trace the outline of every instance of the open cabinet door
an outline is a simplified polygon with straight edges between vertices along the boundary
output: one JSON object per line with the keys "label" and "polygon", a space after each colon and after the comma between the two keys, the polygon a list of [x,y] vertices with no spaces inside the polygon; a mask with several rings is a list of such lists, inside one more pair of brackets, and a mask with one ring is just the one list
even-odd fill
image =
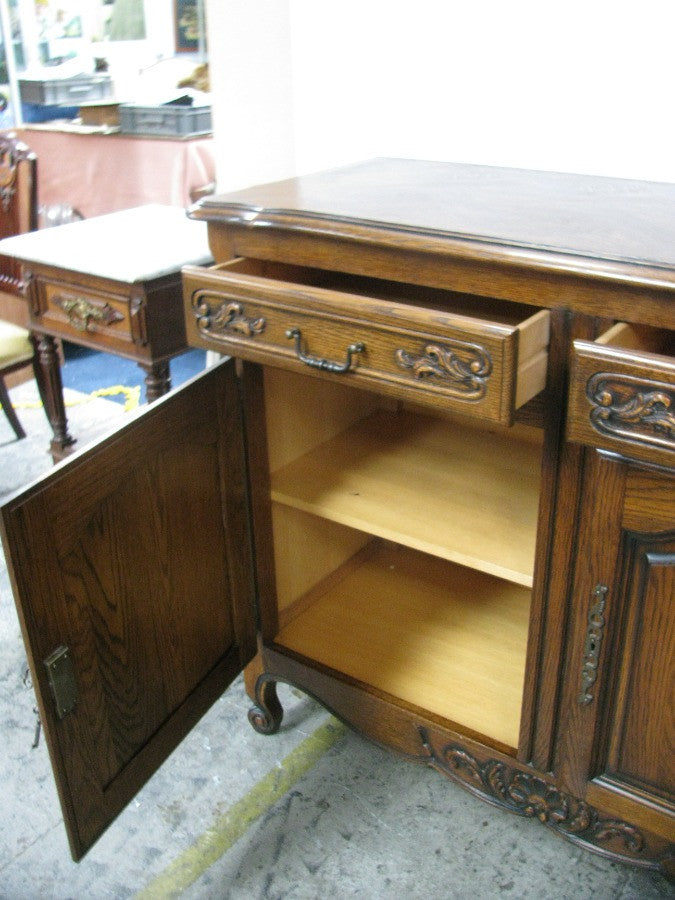
{"label": "open cabinet door", "polygon": [[126,426],[61,465],[2,506],[3,541],[45,731],[74,859],[80,858],[256,652],[242,419],[233,362],[228,360],[148,408]]}

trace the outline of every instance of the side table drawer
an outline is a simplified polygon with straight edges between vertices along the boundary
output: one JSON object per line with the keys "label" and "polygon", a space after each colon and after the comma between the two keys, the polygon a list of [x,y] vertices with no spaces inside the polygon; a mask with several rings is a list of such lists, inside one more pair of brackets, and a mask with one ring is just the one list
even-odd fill
{"label": "side table drawer", "polygon": [[504,424],[511,424],[515,410],[541,391],[545,385],[550,313],[518,304],[410,285],[249,259],[239,259],[210,269],[184,267],[183,280],[188,343],[253,361],[338,377],[349,377],[350,382],[418,402],[450,406],[467,413]]}
{"label": "side table drawer", "polygon": [[673,332],[618,323],[594,342],[575,340],[572,367],[567,431],[570,440],[619,453],[626,456],[670,466],[675,466],[675,336]]}
{"label": "side table drawer", "polygon": [[42,327],[50,333],[66,339],[71,338],[78,343],[89,343],[116,349],[128,349],[134,342],[134,328],[130,297],[116,293],[91,289],[84,290],[76,284],[38,279],[32,288],[31,319],[36,328]]}

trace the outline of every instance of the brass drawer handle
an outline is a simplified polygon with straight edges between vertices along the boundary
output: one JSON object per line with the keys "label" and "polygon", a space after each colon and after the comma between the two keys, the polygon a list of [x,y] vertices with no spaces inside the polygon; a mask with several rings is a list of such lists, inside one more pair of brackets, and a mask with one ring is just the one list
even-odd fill
{"label": "brass drawer handle", "polygon": [[88,331],[90,321],[107,326],[123,320],[125,318],[106,302],[102,305],[98,306],[83,298],[58,296],[53,299],[66,315],[70,324],[79,331]]}
{"label": "brass drawer handle", "polygon": [[351,343],[346,350],[346,359],[344,363],[333,362],[326,359],[310,356],[304,353],[302,349],[302,337],[300,328],[293,328],[286,331],[286,337],[290,340],[295,340],[295,349],[297,357],[301,362],[311,367],[336,374],[340,374],[347,373],[350,369],[353,355],[365,351],[365,344],[361,342]]}

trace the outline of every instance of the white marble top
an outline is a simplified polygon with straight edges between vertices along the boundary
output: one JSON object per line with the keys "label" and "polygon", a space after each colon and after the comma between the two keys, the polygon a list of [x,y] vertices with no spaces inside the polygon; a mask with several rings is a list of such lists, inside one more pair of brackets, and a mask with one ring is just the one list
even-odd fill
{"label": "white marble top", "polygon": [[51,265],[64,269],[116,280],[128,284],[150,280],[179,270],[183,265],[192,264],[199,265],[208,264],[212,258],[208,247],[206,223],[189,219],[183,208],[151,204],[67,224],[44,229],[0,240],[0,254],[28,263]]}

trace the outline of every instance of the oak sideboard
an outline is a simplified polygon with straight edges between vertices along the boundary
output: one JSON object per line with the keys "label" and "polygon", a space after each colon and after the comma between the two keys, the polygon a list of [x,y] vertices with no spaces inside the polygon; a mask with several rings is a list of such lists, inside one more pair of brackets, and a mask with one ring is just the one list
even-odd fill
{"label": "oak sideboard", "polygon": [[673,861],[673,661],[675,608],[675,185],[453,164],[383,159],[204,199],[189,215],[207,223],[214,266],[182,269],[188,344],[224,354],[224,361],[152,405],[104,440],[79,452],[2,507],[3,539],[74,858],[79,858],[241,670],[254,703],[248,717],[256,730],[271,735],[282,721],[276,683],[288,682],[310,694],[359,732],[416,762],[432,766],[494,805],[538,820],[577,844],[628,863],[669,870]]}

